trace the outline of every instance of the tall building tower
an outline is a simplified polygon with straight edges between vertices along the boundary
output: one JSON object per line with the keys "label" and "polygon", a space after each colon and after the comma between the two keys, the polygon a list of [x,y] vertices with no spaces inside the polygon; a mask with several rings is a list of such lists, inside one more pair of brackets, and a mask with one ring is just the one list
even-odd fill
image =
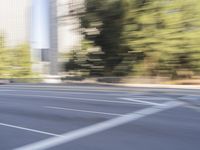
{"label": "tall building tower", "polygon": [[35,71],[37,71],[41,73],[42,74],[53,75],[57,75],[58,73],[58,67],[57,58],[58,54],[57,46],[57,28],[58,30],[57,23],[57,1],[55,0],[32,0],[32,11],[31,32],[31,39],[32,53],[33,59]]}

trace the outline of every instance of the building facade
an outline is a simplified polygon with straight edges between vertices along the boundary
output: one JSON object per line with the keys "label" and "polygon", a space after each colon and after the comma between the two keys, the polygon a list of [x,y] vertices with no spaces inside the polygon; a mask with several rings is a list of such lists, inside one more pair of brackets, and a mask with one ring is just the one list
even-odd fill
{"label": "building facade", "polygon": [[[45,74],[57,74],[59,68],[58,63],[59,57],[58,53],[65,53],[70,51],[74,47],[80,43],[81,36],[78,30],[79,24],[77,17],[68,17],[73,14],[73,9],[83,4],[83,0],[19,0],[1,0],[0,5],[0,33],[5,36],[6,46],[11,47],[18,46],[16,45],[27,43],[31,46],[31,52],[33,64],[33,71],[39,72]],[[47,11],[47,6],[50,8]],[[43,5],[46,3],[48,5]]]}

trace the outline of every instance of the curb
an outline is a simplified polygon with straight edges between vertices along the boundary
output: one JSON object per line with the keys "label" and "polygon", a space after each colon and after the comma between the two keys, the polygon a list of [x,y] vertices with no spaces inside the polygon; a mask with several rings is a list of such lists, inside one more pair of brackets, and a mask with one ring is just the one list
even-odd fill
{"label": "curb", "polygon": [[134,84],[118,83],[107,83],[90,81],[84,81],[86,82],[82,81],[81,82],[79,81],[69,81],[65,82],[66,84],[69,83],[74,83],[85,84],[102,85],[106,85],[118,87],[137,88],[159,88],[174,89],[189,89],[200,90],[200,85],[177,85],[167,84],[169,85],[165,84]]}

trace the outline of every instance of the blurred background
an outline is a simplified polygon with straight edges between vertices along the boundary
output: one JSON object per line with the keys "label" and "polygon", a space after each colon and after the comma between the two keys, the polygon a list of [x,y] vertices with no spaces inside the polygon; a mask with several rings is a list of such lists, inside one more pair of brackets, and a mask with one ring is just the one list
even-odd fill
{"label": "blurred background", "polygon": [[111,82],[141,83],[145,82],[154,83],[200,84],[200,73],[200,0],[20,0],[20,2],[15,0],[1,0],[0,9],[0,78],[4,79],[19,78],[27,78],[27,79],[51,77],[58,77],[63,79],[77,79],[82,80],[86,78],[96,79],[96,81]]}

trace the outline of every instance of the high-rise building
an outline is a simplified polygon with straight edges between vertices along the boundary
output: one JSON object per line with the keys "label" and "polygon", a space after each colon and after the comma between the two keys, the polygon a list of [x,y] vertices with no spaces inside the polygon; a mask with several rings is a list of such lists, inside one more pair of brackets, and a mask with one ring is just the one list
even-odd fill
{"label": "high-rise building", "polygon": [[57,28],[58,30],[57,21],[57,5],[56,0],[32,0],[31,31],[31,39],[32,55],[37,56],[37,57],[33,59],[35,71],[38,71],[43,74],[57,75],[58,71],[57,59],[58,53],[57,43],[58,39]]}
{"label": "high-rise building", "polygon": [[[30,43],[32,50],[31,48],[32,59],[34,63],[33,70],[45,73],[52,74],[57,74],[58,67],[57,62],[58,57],[58,53],[65,53],[71,50],[75,46],[79,44],[81,39],[81,36],[78,29],[79,27],[79,22],[78,18],[73,16],[74,15],[73,10],[78,7],[82,4],[84,0],[19,0],[0,0],[0,33],[4,34],[6,42],[8,47],[13,47],[17,45],[26,43]],[[44,65],[45,67],[41,67]]]}

